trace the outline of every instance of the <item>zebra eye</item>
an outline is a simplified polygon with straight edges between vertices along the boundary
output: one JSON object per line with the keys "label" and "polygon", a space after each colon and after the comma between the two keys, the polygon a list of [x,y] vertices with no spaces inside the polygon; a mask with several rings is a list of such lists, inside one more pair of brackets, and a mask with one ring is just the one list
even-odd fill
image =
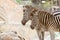
{"label": "zebra eye", "polygon": [[30,16],[33,16],[32,12]]}
{"label": "zebra eye", "polygon": [[25,10],[22,11],[25,12]]}

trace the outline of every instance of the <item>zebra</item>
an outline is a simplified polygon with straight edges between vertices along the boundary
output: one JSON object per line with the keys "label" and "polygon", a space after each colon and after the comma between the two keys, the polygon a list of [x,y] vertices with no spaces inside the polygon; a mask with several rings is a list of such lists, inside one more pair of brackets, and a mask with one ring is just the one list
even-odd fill
{"label": "zebra", "polygon": [[[28,21],[33,19],[33,14],[35,14],[38,9],[28,5],[24,6],[23,12],[25,13],[23,14],[23,20],[22,20],[22,23],[24,25],[26,24],[26,22],[28,22]],[[42,40],[44,40],[44,37],[43,37],[44,36],[44,31],[40,30],[41,28],[38,28],[42,26],[42,27],[45,27],[45,31],[49,29],[49,31],[51,31],[50,33],[51,33],[52,36],[51,36],[51,40],[54,40],[54,38],[55,36],[54,36],[54,30],[52,34],[52,31],[49,28],[51,27],[48,27],[48,26],[44,25],[39,22],[36,23],[39,24],[39,25],[37,25],[37,26],[39,26],[39,27],[37,27],[37,29],[40,29],[35,31],[37,31],[37,33],[40,39]],[[50,21],[48,19],[51,19],[52,18],[52,20],[56,20],[56,18],[54,18],[54,16],[47,12],[44,12],[44,11],[39,11],[40,13],[44,13],[44,16],[46,14],[46,15],[49,15],[47,16],[47,22],[48,22],[48,24],[51,23],[51,20]],[[31,28],[34,29],[34,27],[36,27],[36,24],[34,23],[34,21],[32,21],[33,23],[31,24]],[[52,23],[55,23],[56,26],[56,24],[55,21],[52,21]],[[35,24],[35,26],[34,27],[32,27],[32,24],[34,25]],[[41,36],[42,36],[43,38],[41,39]],[[41,33],[42,32],[42,35],[40,35]],[[52,27],[53,29],[54,27]],[[42,14],[41,15],[42,15]],[[38,17],[37,18],[38,18]],[[35,21],[36,22],[36,21]],[[49,21],[49,22],[48,21]],[[34,24],[33,24],[34,23]],[[39,24],[40,23],[40,24]],[[40,24],[41,24],[41,25]],[[40,26],[39,25],[40,25]],[[50,25],[49,25],[50,26]]]}
{"label": "zebra", "polygon": [[[30,5],[27,5],[23,6],[23,18],[21,22],[24,26],[26,23],[27,22],[32,19],[32,18],[31,14],[34,9],[35,11],[35,8]],[[33,11],[33,13],[34,13],[34,12]]]}
{"label": "zebra", "polygon": [[[35,13],[31,11],[36,10],[37,10],[37,9],[29,5],[27,5],[22,7],[25,8],[23,10],[24,14],[23,15],[22,24],[25,25],[27,21],[31,20],[32,18],[31,14],[32,15],[31,13]],[[38,35],[38,30],[37,33]],[[40,36],[39,34],[38,36]],[[40,39],[41,39],[41,38],[40,37]]]}
{"label": "zebra", "polygon": [[[54,32],[57,32],[55,31],[60,32],[60,17],[59,19],[60,16],[55,16],[58,14],[53,15],[47,12],[38,10],[37,9],[36,13],[32,13],[33,17],[32,19],[31,28],[33,28],[37,29],[37,31],[43,30],[42,31],[42,33],[46,31],[49,31],[51,35],[51,40],[54,40],[55,37]],[[40,34],[39,33],[39,35],[40,35]]]}

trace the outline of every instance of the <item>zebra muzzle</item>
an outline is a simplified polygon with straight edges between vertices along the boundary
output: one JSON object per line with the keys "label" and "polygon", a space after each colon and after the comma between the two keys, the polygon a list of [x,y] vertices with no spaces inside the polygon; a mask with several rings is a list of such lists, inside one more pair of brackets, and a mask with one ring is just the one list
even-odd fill
{"label": "zebra muzzle", "polygon": [[33,29],[35,28],[31,25],[30,24],[31,29]]}
{"label": "zebra muzzle", "polygon": [[26,24],[22,21],[20,22],[24,25]]}

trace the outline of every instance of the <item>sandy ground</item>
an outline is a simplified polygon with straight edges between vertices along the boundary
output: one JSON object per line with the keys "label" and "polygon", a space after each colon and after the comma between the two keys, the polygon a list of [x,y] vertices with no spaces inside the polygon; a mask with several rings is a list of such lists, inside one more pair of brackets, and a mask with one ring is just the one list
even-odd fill
{"label": "sandy ground", "polygon": [[[32,30],[30,29],[30,25],[31,21],[29,21],[24,27],[21,23],[21,22],[23,14],[23,9],[22,5],[19,5],[10,0],[0,0],[0,8],[1,12],[0,10],[1,22],[3,20],[5,22],[0,23],[0,30],[1,32],[10,31],[17,31],[19,35],[23,37],[27,40],[39,40],[37,35],[36,30]],[[49,35],[49,33],[45,35],[45,40],[48,40],[50,37],[46,35]]]}

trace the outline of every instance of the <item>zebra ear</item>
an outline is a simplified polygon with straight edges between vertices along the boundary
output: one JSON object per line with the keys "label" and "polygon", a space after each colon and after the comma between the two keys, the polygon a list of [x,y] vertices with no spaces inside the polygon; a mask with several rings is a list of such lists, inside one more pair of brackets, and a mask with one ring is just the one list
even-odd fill
{"label": "zebra ear", "polygon": [[30,11],[30,16],[33,16],[34,12],[34,9],[32,9],[31,13]]}
{"label": "zebra ear", "polygon": [[31,16],[34,16],[34,13],[35,15],[38,9],[34,8],[33,8],[31,12]]}
{"label": "zebra ear", "polygon": [[24,7],[29,8],[33,7],[30,5],[25,5]]}

